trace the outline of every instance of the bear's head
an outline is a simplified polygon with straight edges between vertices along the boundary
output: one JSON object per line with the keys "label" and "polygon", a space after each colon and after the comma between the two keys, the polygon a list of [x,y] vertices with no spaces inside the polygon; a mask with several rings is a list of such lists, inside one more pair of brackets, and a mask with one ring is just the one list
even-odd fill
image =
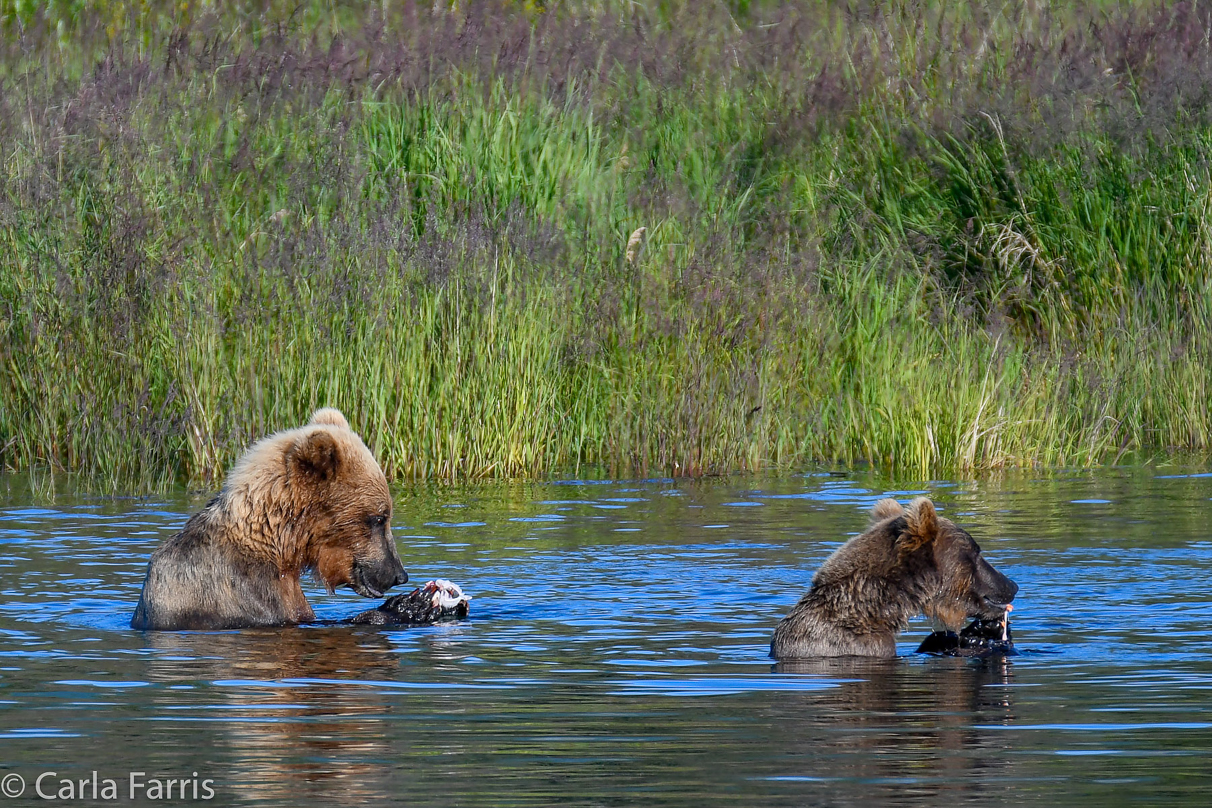
{"label": "bear's head", "polygon": [[314,573],[330,592],[345,585],[364,597],[378,597],[392,587],[409,579],[398,555],[391,530],[392,501],[384,473],[359,436],[352,431],[342,413],[328,407],[317,411],[306,426],[280,432],[256,444],[237,465],[224,489],[230,518],[241,514],[254,527],[248,537],[250,549],[263,551],[277,564],[282,574]]}
{"label": "bear's head", "polygon": [[922,606],[924,613],[952,629],[958,629],[966,618],[1001,619],[1019,587],[982,557],[980,548],[969,533],[938,514],[932,502],[926,497],[913,500],[907,510],[891,499],[881,500],[873,510],[873,519],[881,520],[883,528],[891,531],[897,558],[897,571],[911,581],[929,583]]}

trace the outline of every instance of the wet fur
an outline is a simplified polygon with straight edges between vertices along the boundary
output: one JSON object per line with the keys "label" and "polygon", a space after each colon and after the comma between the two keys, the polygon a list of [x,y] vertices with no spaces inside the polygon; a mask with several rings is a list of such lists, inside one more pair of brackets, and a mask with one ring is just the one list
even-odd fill
{"label": "wet fur", "polygon": [[348,585],[375,596],[405,575],[390,534],[391,500],[385,477],[375,460],[338,410],[318,410],[306,426],[273,434],[254,445],[235,465],[220,492],[174,536],[153,553],[131,626],[137,629],[218,629],[300,623],[315,619],[299,581],[311,572],[330,590]]}
{"label": "wet fur", "polygon": [[777,626],[771,646],[771,656],[779,659],[845,656],[895,657],[895,637],[906,628],[911,617],[923,613],[951,628],[958,628],[967,616],[991,617],[1001,613],[987,598],[1012,599],[1017,587],[985,562],[971,536],[948,520],[939,517],[930,499],[918,498],[906,509],[890,498],[879,501],[873,508],[869,530],[845,543],[826,560],[814,577],[810,589]]}

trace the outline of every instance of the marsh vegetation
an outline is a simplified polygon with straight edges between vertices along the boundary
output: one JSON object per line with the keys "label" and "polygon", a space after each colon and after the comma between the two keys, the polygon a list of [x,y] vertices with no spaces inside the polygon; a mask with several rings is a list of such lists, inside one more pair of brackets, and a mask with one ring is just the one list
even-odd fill
{"label": "marsh vegetation", "polygon": [[1094,464],[1157,451],[1206,451],[1210,432],[1212,212],[1211,11],[1202,5],[866,3],[517,3],[382,5],[315,3],[222,4],[0,3],[0,463],[11,469],[47,467],[79,471],[112,490],[212,483],[251,440],[328,404],[348,412],[391,478],[527,476],[594,463],[620,473],[679,475],[857,460],[904,472]]}

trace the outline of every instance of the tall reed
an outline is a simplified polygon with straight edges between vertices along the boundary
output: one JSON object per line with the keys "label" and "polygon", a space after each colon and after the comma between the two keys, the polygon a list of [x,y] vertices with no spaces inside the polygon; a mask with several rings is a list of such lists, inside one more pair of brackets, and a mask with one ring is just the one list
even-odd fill
{"label": "tall reed", "polygon": [[329,404],[345,410],[392,477],[538,476],[591,463],[621,474],[694,474],[855,460],[922,474],[1026,465],[1086,465],[1170,450],[1205,451],[1209,442],[1209,271],[1212,249],[1209,12],[1194,6],[872,4],[863,7],[807,1],[776,5],[576,4],[549,11],[517,4],[383,8],[328,4],[177,7],[95,2],[37,7],[0,4],[0,350],[0,460],[6,468],[63,467],[110,491],[213,484],[247,443]]}

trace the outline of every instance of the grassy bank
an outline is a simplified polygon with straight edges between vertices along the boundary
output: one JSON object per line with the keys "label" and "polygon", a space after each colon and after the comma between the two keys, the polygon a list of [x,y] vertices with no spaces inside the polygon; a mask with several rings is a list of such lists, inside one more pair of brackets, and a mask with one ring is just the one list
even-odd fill
{"label": "grassy bank", "polygon": [[342,407],[394,478],[539,475],[586,462],[624,473],[689,474],[855,459],[921,473],[1035,464],[1096,464],[1131,453],[1208,448],[1212,357],[1211,15],[1204,8],[912,3],[678,6],[481,4],[365,11],[363,6],[250,4],[241,10],[104,3],[57,4],[43,10],[0,0],[0,428],[0,463],[13,470],[46,465],[80,471],[112,490],[214,482],[248,442],[325,404]]}

